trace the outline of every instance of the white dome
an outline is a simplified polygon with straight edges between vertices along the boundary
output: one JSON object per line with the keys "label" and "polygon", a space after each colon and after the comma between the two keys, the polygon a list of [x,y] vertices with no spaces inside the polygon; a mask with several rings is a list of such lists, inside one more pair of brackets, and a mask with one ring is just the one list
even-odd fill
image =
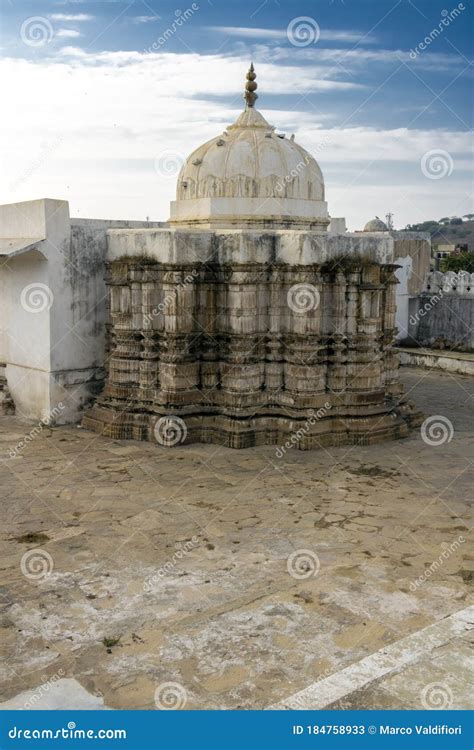
{"label": "white dome", "polygon": [[378,217],[376,217],[365,224],[363,231],[366,232],[384,232],[388,231],[387,225]]}
{"label": "white dome", "polygon": [[313,157],[293,140],[277,135],[274,128],[268,124],[261,114],[251,107],[242,113],[238,119],[224,134],[209,141],[194,151],[184,165],[178,178],[177,200],[205,197],[237,197],[264,198],[269,196],[308,200],[324,200],[324,183],[321,171]]}
{"label": "white dome", "polygon": [[247,97],[256,95],[246,90],[247,106],[235,122],[221,135],[200,146],[189,157],[180,172],[177,183],[176,201],[172,203],[171,221],[204,225],[214,224],[247,226],[258,225],[325,228],[328,223],[327,205],[324,201],[324,182],[321,170],[314,158],[291,138],[277,134],[275,130],[253,106]]}

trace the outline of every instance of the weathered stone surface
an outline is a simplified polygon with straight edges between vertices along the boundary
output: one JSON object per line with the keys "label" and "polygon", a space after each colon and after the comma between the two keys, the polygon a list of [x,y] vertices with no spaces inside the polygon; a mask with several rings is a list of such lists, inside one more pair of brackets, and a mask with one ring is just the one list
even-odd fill
{"label": "weathered stone surface", "polygon": [[15,407],[9,391],[5,374],[5,364],[0,364],[0,414],[4,415],[13,414],[15,411]]}
{"label": "weathered stone surface", "polygon": [[[418,418],[409,403],[400,398],[397,357],[392,347],[395,330],[395,266],[390,261],[394,243],[389,239],[320,236],[310,232],[188,232],[162,229],[139,232],[115,230],[109,233],[108,301],[109,311],[108,377],[104,392],[84,420],[84,425],[111,437],[156,440],[167,446],[183,442],[211,442],[238,448],[261,444],[292,444],[303,450],[319,446],[373,442],[406,435],[410,425]],[[145,252],[138,254],[137,243]]]}
{"label": "weathered stone surface", "polygon": [[[406,439],[369,446],[332,447],[312,452],[289,450],[281,456],[276,445],[236,452],[213,445],[185,445],[173,451],[145,442],[118,442],[72,426],[44,430],[12,458],[12,449],[24,436],[26,425],[14,417],[0,418],[0,489],[3,533],[0,538],[0,701],[6,701],[28,689],[49,696],[48,686],[59,677],[77,680],[90,695],[103,695],[104,705],[113,708],[155,708],[154,693],[162,682],[178,682],[187,693],[186,709],[260,709],[284,700],[292,694],[472,604],[470,529],[472,522],[472,478],[468,469],[474,446],[472,411],[474,380],[444,373],[402,368],[403,383],[426,414],[448,414],[454,425],[454,439],[440,446],[428,445],[416,429]],[[297,550],[310,550],[320,559],[319,571],[300,580],[288,572],[288,557]],[[26,578],[20,567],[24,554],[49,553],[54,563],[40,580]],[[404,694],[392,695],[392,708],[419,707],[420,691],[419,681],[407,682]],[[426,674],[428,682],[459,672],[458,662],[443,661],[437,674]],[[460,682],[452,688],[455,704],[467,707]],[[364,524],[382,525],[383,533],[364,533]],[[109,654],[102,639],[121,638]],[[357,707],[376,708],[376,696],[368,696],[365,707],[361,699]],[[436,648],[429,661],[442,655]],[[356,529],[345,528],[357,518]],[[446,560],[446,544],[453,551]]]}

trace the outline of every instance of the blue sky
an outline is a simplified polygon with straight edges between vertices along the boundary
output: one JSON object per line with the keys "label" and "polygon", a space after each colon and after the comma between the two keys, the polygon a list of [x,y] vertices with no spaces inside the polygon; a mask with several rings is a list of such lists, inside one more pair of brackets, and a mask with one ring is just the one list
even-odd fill
{"label": "blue sky", "polygon": [[[369,217],[393,211],[397,227],[425,219],[472,212],[472,86],[473,6],[469,0],[462,3],[418,0],[329,0],[288,2],[284,0],[167,2],[152,0],[83,2],[79,0],[2,0],[2,46],[3,99],[12,102],[2,126],[9,147],[4,155],[6,177],[0,192],[1,203],[46,196],[69,199],[72,215],[117,218],[166,219],[180,162],[197,145],[220,132],[241,110],[243,81],[250,59],[254,60],[259,84],[257,105],[269,121],[285,132],[295,132],[297,140],[317,157],[325,177],[330,214],[347,217],[350,229],[360,228]],[[432,151],[435,159],[432,173],[422,168]]]}

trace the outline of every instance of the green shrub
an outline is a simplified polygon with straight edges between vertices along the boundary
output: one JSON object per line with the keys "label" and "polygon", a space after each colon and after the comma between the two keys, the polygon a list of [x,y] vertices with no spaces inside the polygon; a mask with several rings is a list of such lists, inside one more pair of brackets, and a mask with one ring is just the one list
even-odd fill
{"label": "green shrub", "polygon": [[451,255],[444,260],[443,267],[445,271],[456,271],[454,272],[465,271],[470,273],[474,273],[474,252],[465,252]]}

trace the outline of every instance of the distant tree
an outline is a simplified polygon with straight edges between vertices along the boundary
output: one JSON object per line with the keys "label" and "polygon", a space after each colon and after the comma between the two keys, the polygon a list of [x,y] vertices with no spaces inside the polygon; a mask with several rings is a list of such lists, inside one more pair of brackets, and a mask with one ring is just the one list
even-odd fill
{"label": "distant tree", "polygon": [[450,221],[450,217],[444,217],[439,220],[439,223],[449,223]]}
{"label": "distant tree", "polygon": [[458,217],[455,217],[450,220],[450,225],[460,225],[464,222],[462,222],[462,218]]}
{"label": "distant tree", "polygon": [[472,213],[468,214],[463,215],[463,219],[464,218],[468,220],[473,220],[474,218],[474,214]]}
{"label": "distant tree", "polygon": [[407,225],[407,230],[412,231],[419,231],[430,232],[432,233],[438,229],[439,229],[439,225],[437,221],[433,220],[429,220],[418,224]]}
{"label": "distant tree", "polygon": [[456,271],[454,272],[465,271],[470,273],[474,273],[474,252],[464,252],[457,254],[452,254],[446,258],[443,265],[445,271]]}

